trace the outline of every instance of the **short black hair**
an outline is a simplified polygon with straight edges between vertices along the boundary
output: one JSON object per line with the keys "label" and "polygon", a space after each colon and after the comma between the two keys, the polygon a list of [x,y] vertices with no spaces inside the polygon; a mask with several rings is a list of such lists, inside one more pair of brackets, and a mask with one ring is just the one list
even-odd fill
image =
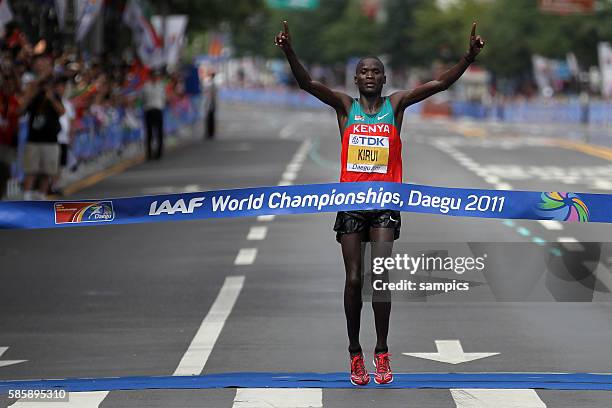
{"label": "short black hair", "polygon": [[358,73],[364,61],[368,59],[372,59],[375,60],[381,65],[383,73],[383,75],[385,70],[384,63],[376,56],[370,55],[372,56],[367,56],[360,59],[357,64],[356,67],[356,73]]}

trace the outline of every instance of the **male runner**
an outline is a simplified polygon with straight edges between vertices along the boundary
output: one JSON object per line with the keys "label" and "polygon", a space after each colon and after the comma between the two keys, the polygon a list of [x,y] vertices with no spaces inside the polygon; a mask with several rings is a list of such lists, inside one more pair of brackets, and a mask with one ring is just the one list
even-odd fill
{"label": "male runner", "polygon": [[[402,166],[400,133],[404,110],[409,106],[448,88],[459,78],[483,48],[485,43],[476,33],[476,22],[472,26],[468,50],[458,63],[435,79],[409,91],[399,91],[382,98],[382,88],[386,81],[384,66],[377,57],[362,58],[357,65],[354,81],[359,91],[359,99],[353,99],[347,94],[332,90],[321,83],[313,80],[298,59],[291,45],[288,23],[283,21],[284,29],[275,36],[275,44],[283,50],[299,87],[335,109],[341,136],[341,182],[381,181],[402,183]],[[393,241],[398,238],[401,223],[399,211],[387,210],[338,212],[334,228],[341,246],[346,272],[344,295],[344,306],[347,323],[351,371],[350,380],[355,385],[367,385],[370,379],[364,364],[362,349],[359,342],[360,318],[362,305],[361,290],[361,241],[372,241],[372,257],[390,254]],[[374,379],[377,384],[392,383],[393,377],[390,367],[387,343],[391,303],[387,301],[372,301],[374,311],[377,342],[374,353],[375,374]],[[371,140],[376,139],[376,147],[370,147],[362,141],[367,137]],[[375,124],[384,126],[362,126]]]}

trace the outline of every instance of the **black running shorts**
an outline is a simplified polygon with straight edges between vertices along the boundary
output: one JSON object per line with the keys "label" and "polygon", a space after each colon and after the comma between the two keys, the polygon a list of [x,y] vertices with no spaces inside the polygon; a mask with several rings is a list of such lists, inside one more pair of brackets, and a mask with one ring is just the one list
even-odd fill
{"label": "black running shorts", "polygon": [[339,243],[342,234],[356,233],[366,231],[364,241],[369,241],[369,232],[370,228],[394,228],[394,240],[399,239],[401,224],[401,217],[399,211],[389,210],[363,210],[359,211],[338,211],[333,230],[336,231],[336,239]]}

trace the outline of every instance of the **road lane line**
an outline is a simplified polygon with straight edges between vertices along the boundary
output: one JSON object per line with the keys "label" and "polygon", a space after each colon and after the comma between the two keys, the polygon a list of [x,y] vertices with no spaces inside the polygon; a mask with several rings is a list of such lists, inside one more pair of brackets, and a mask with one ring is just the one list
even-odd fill
{"label": "road lane line", "polygon": [[571,150],[576,151],[587,154],[592,156],[601,158],[612,161],[612,148],[607,147],[598,145],[594,145],[580,142],[565,140],[552,139],[551,143],[556,146]]}
{"label": "road lane line", "polygon": [[557,240],[559,242],[568,250],[572,252],[577,252],[584,251],[584,247],[576,238],[572,237],[558,237]]}
{"label": "road lane line", "polygon": [[287,166],[286,171],[291,172],[299,172],[301,168],[301,163],[297,162],[292,162]]}
{"label": "road lane line", "polygon": [[297,178],[297,173],[295,172],[289,171],[285,171],[282,176],[283,181],[284,180],[293,181]]}
{"label": "road lane line", "polygon": [[547,408],[546,404],[544,403],[533,389],[451,389],[451,394],[457,408]]}
{"label": "road lane line", "polygon": [[261,408],[265,407],[284,408],[322,408],[322,388],[294,388],[280,389],[240,388],[236,390],[236,394],[234,399],[233,408]]}
{"label": "road lane line", "polygon": [[243,248],[239,250],[239,251],[235,259],[234,264],[240,266],[253,264],[257,255],[257,248]]}
{"label": "road lane line", "polygon": [[268,229],[268,227],[264,226],[253,226],[255,227],[251,227],[247,236],[247,240],[264,240],[266,237]]}
{"label": "road lane line", "polygon": [[512,190],[512,186],[510,184],[502,182],[503,183],[498,183],[495,185],[495,189],[500,190]]}
{"label": "road lane line", "polygon": [[279,137],[282,139],[287,139],[291,137],[295,132],[294,124],[291,123],[282,128],[279,133]]}
{"label": "road lane line", "polygon": [[99,406],[109,393],[109,391],[97,391],[93,392],[68,392],[68,401],[55,401],[46,399],[37,401],[33,400],[25,400],[21,399],[16,401],[16,402],[8,407],[13,408],[98,408]]}
{"label": "road lane line", "polygon": [[264,222],[269,222],[274,220],[275,219],[275,215],[260,215],[262,216],[257,216],[257,221]]}
{"label": "road lane line", "polygon": [[224,283],[208,313],[203,320],[198,330],[172,376],[178,376],[199,375],[201,374],[226,321],[230,314],[241,291],[244,283],[244,276],[227,276]]}
{"label": "road lane line", "polygon": [[563,226],[561,222],[553,220],[538,220],[539,223],[545,228],[549,230],[562,230]]}
{"label": "road lane line", "polygon": [[289,180],[281,180],[278,184],[278,186],[286,186],[293,185],[293,182]]}

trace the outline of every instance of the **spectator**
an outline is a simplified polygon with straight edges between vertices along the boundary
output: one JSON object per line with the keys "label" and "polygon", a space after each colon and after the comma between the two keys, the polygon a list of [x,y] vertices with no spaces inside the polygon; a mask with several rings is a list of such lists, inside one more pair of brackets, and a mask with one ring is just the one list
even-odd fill
{"label": "spectator", "polygon": [[17,143],[18,124],[19,116],[19,102],[17,97],[18,85],[17,77],[5,74],[2,79],[0,87],[0,200],[4,197],[7,187],[7,183],[11,174],[11,165],[14,160]]}
{"label": "spectator", "polygon": [[[148,160],[153,159],[160,159],[163,151],[163,111],[166,102],[165,87],[161,80],[161,76],[158,71],[154,71],[151,76],[150,80],[144,84],[142,92],[145,118],[146,138],[146,156]],[[153,137],[156,137],[157,147],[155,155],[152,155],[152,149]]]}
{"label": "spectator", "polygon": [[204,87],[205,107],[204,111],[205,113],[205,126],[206,130],[205,135],[206,139],[212,139],[215,137],[216,123],[216,117],[217,91],[215,83],[215,74],[216,73],[212,72],[209,78]]}
{"label": "spectator", "polygon": [[[29,114],[28,129],[28,138],[24,152],[24,170],[26,175],[24,183],[24,200],[45,199],[48,190],[50,178],[55,177],[58,171],[60,154],[57,136],[61,129],[60,118],[65,112],[60,96],[55,93],[52,80],[53,66],[50,58],[47,54],[37,55],[34,61],[34,70],[37,76],[29,85],[21,101],[21,111]],[[40,182],[38,186],[38,195],[34,191],[34,185],[37,176],[40,176]]]}
{"label": "spectator", "polygon": [[76,116],[76,113],[73,105],[67,96],[66,87],[69,81],[69,78],[65,76],[61,76],[56,80],[55,87],[55,91],[60,97],[65,110],[65,113],[59,118],[61,129],[57,137],[60,150],[59,167],[59,171],[53,179],[51,192],[52,194],[61,195],[61,192],[58,187],[58,184],[61,172],[67,165],[68,161],[68,156],[71,139],[71,125]]}

